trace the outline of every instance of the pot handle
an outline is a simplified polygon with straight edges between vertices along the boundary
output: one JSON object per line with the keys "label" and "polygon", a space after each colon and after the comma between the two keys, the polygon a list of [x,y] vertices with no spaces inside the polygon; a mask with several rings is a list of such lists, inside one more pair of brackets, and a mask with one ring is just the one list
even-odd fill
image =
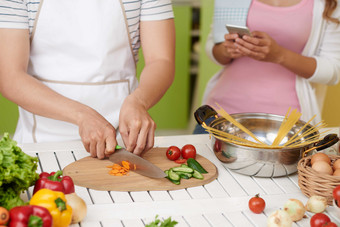
{"label": "pot handle", "polygon": [[303,157],[305,157],[306,153],[310,152],[310,151],[315,149],[316,151],[320,151],[327,148],[332,146],[338,142],[339,140],[339,136],[338,138],[337,134],[327,134],[323,139],[319,141],[311,148],[305,151],[304,152],[302,156]]}
{"label": "pot handle", "polygon": [[202,125],[206,120],[212,117],[218,118],[218,114],[217,113],[211,106],[208,105],[204,105],[200,107],[194,112],[194,116],[198,124]]}

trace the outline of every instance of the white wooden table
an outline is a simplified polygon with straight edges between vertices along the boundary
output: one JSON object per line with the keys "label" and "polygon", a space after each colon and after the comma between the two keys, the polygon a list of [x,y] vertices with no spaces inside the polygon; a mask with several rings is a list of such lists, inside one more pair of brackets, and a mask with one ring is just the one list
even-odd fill
{"label": "white wooden table", "polygon": [[[218,169],[218,178],[207,185],[179,190],[171,191],[148,191],[134,192],[98,191],[76,186],[76,193],[84,199],[88,208],[88,214],[81,224],[71,226],[92,227],[100,226],[107,227],[141,227],[154,220],[156,215],[164,219],[170,216],[180,223],[175,227],[198,227],[257,226],[266,226],[267,217],[274,211],[283,207],[284,203],[290,198],[296,198],[306,203],[307,197],[302,194],[298,186],[298,175],[294,174],[287,177],[271,178],[260,178],[245,176],[232,172],[224,167],[214,155],[210,145],[209,135],[185,135],[179,136],[156,137],[154,146],[165,147],[172,145],[182,146],[189,143],[195,145],[199,154],[205,157],[215,164]],[[88,155],[80,142],[24,144],[19,144],[23,151],[33,156],[38,156],[40,160],[38,170],[50,172],[62,169],[69,164]],[[254,214],[248,208],[248,200],[257,193],[266,200],[266,208],[262,214]],[[334,207],[328,207],[326,213],[334,223],[340,224],[340,218],[335,215]],[[309,219],[314,214],[306,212],[308,217],[292,225],[294,226],[309,226]],[[22,194],[23,200],[29,200],[32,191],[31,187],[27,193]]]}

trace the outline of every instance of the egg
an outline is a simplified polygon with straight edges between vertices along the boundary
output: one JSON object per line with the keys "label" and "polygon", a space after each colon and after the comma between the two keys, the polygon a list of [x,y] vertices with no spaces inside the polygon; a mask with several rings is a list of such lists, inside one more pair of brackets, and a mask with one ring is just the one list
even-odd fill
{"label": "egg", "polygon": [[340,159],[337,159],[333,164],[333,168],[334,170],[339,169],[340,169]]}
{"label": "egg", "polygon": [[336,169],[333,174],[333,176],[340,176],[340,169]]}
{"label": "egg", "polygon": [[316,171],[320,173],[332,175],[333,174],[333,170],[331,166],[327,162],[323,161],[316,161],[312,166],[312,168]]}
{"label": "egg", "polygon": [[320,161],[324,161],[328,163],[329,165],[331,164],[331,160],[329,156],[323,153],[315,153],[317,154],[313,154],[311,160],[311,164],[312,166],[315,162]]}

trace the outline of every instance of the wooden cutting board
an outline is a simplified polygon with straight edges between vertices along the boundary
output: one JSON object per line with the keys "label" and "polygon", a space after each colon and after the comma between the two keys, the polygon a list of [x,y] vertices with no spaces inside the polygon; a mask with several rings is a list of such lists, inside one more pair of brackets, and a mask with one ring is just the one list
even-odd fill
{"label": "wooden cutting board", "polygon": [[[203,175],[205,179],[201,180],[195,178],[187,179],[181,179],[180,185],[175,185],[166,178],[156,179],[143,176],[132,171],[130,171],[128,176],[113,176],[108,173],[110,169],[106,167],[113,164],[108,159],[100,160],[89,156],[74,162],[64,168],[63,175],[72,177],[75,184],[76,185],[92,189],[106,191],[145,191],[168,190],[175,190],[204,185],[216,179],[218,174],[216,166],[203,156],[197,155],[196,160],[209,172]],[[166,170],[176,166],[181,166],[178,164],[173,161],[168,160],[165,154],[167,148],[153,148],[144,155],[143,157],[159,167],[163,170]]]}

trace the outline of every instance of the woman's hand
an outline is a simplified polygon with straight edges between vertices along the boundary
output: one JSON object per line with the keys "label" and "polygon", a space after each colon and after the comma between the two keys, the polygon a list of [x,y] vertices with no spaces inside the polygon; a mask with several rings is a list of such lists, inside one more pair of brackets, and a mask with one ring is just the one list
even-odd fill
{"label": "woman's hand", "polygon": [[79,133],[86,151],[90,153],[91,157],[98,157],[98,159],[102,159],[106,156],[114,152],[117,144],[116,139],[116,131],[114,127],[103,117],[98,113],[89,107],[88,110],[80,114],[79,123],[78,122],[79,128]]}
{"label": "woman's hand", "polygon": [[139,155],[144,152],[152,148],[154,144],[154,136],[156,125],[147,111],[147,109],[143,103],[133,95],[129,95],[125,100],[123,104],[120,112],[119,121],[119,130],[127,150],[135,154]]}
{"label": "woman's hand", "polygon": [[234,44],[235,43],[235,39],[239,37],[238,36],[237,34],[226,34],[225,37],[225,41],[221,43],[214,45],[213,49],[213,53],[214,57],[220,64],[225,65],[231,62],[232,59],[235,59],[243,56],[242,54]]}
{"label": "woman's hand", "polygon": [[236,38],[234,45],[241,55],[247,56],[256,60],[275,63],[281,64],[280,63],[282,60],[282,53],[284,48],[278,45],[275,40],[271,38],[268,34],[264,32],[254,31],[252,33],[252,37],[246,35],[241,38]]}
{"label": "woman's hand", "polygon": [[241,57],[242,57],[242,53],[239,50],[234,44],[236,39],[239,38],[238,34],[226,34],[225,36],[225,40],[222,44],[223,48],[224,46],[224,51],[225,57],[235,59]]}

